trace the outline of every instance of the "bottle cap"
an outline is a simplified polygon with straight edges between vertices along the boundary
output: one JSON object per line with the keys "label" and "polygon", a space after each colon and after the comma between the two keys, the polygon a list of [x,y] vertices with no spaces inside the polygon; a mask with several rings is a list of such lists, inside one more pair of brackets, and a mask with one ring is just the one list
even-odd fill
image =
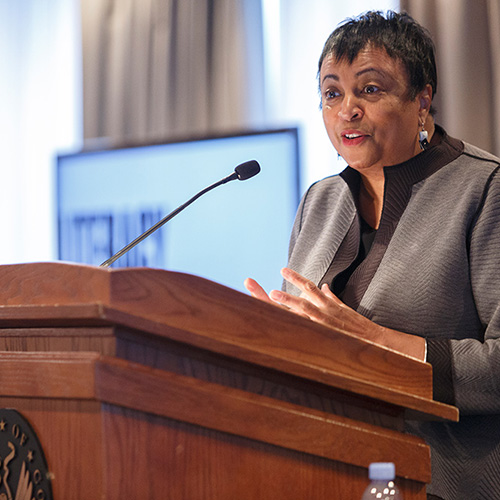
{"label": "bottle cap", "polygon": [[371,463],[369,466],[369,480],[395,480],[395,467],[394,463],[388,462],[379,462],[377,463]]}

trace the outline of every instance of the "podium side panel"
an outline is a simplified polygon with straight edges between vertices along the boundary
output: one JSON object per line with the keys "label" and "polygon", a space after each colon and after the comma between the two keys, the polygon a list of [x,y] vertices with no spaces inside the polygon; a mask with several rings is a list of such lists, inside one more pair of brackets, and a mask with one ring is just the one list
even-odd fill
{"label": "podium side panel", "polygon": [[[108,477],[108,500],[119,500],[126,498],[147,498],[153,500],[256,500],[322,500],[333,498],[347,500],[360,498],[367,483],[367,473],[366,469],[294,451],[236,436],[165,418],[150,415],[105,404],[106,411],[103,430],[106,444],[105,462],[112,465]],[[426,499],[425,484],[398,479],[406,500],[422,500]]]}

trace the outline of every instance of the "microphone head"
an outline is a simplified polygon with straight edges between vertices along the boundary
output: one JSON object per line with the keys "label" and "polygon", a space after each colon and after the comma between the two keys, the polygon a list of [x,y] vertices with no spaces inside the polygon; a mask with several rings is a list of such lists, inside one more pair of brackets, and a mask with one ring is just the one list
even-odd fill
{"label": "microphone head", "polygon": [[251,160],[243,163],[234,168],[239,180],[245,180],[250,178],[254,176],[260,172],[260,167],[259,163],[255,160]]}

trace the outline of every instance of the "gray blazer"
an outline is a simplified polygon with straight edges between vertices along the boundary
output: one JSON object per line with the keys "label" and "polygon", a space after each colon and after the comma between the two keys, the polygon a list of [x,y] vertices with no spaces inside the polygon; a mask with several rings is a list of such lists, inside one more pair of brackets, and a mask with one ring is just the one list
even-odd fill
{"label": "gray blazer", "polygon": [[[371,251],[350,279],[345,302],[375,322],[390,328],[426,337],[428,346],[428,361],[433,365],[435,398],[458,406],[462,415],[459,423],[410,423],[409,430],[425,438],[432,450],[433,479],[428,491],[445,499],[491,499],[500,497],[500,159],[448,136],[440,129],[445,136],[441,143],[400,165],[386,168],[386,188],[382,218]],[[341,270],[355,258],[359,245],[359,217],[356,206],[357,173],[349,168],[340,175],[327,178],[313,185],[301,201],[292,233],[288,265],[319,285],[331,265]],[[288,283],[283,285],[288,292],[297,293]]]}

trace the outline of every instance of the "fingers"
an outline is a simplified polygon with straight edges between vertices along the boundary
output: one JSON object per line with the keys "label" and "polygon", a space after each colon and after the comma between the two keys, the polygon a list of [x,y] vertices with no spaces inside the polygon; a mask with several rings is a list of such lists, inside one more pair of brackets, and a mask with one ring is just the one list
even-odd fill
{"label": "fingers", "polygon": [[298,273],[288,268],[283,268],[281,272],[283,278],[298,288],[302,293],[300,297],[276,290],[272,290],[269,295],[271,299],[283,305],[300,315],[313,319],[317,317],[321,303],[321,299],[322,293],[315,284]]}
{"label": "fingers", "polygon": [[279,303],[279,301],[272,300],[272,292],[268,295],[259,283],[252,279],[248,278],[244,281],[244,285],[253,297],[276,306],[285,309],[289,309],[284,305]]}
{"label": "fingers", "polygon": [[247,278],[244,282],[245,287],[250,293],[253,297],[267,302],[272,302],[272,301],[266,292],[261,285],[251,278]]}
{"label": "fingers", "polygon": [[[319,307],[323,306],[325,303],[325,291],[320,289],[311,281],[289,268],[283,268],[281,272],[284,279],[299,289],[302,293],[301,297],[305,297],[315,305]],[[330,291],[329,296],[334,296]]]}
{"label": "fingers", "polygon": [[276,302],[298,314],[305,317],[312,319],[316,317],[318,309],[308,298],[299,297],[288,294],[288,293],[277,290],[272,290],[269,295],[272,300]]}
{"label": "fingers", "polygon": [[302,293],[300,297],[295,296],[278,290],[272,290],[269,294],[254,280],[248,277],[243,284],[253,297],[275,305],[280,305],[300,315],[317,321],[324,322],[330,315],[334,315],[338,308],[343,306],[342,302],[332,293],[326,284],[322,286],[321,290],[311,281],[305,278],[298,273],[288,268],[282,269],[282,276],[289,282],[298,288]]}
{"label": "fingers", "polygon": [[271,299],[283,305],[298,314],[326,324],[335,323],[336,325],[343,324],[343,320],[339,316],[343,316],[345,305],[329,288],[328,284],[324,284],[320,289],[315,284],[298,273],[288,268],[282,269],[282,277],[295,286],[302,292],[300,297],[276,290],[271,291],[269,295]]}
{"label": "fingers", "polygon": [[344,304],[331,290],[329,286],[325,283],[321,286],[321,291],[325,296],[334,301],[339,305],[344,305]]}

